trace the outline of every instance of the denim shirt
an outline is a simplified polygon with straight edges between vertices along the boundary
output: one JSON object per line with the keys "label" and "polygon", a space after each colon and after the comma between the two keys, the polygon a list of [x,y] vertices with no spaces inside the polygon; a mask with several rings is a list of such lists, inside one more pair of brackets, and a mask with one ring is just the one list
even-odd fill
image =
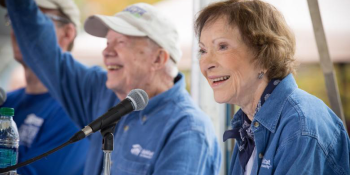
{"label": "denim shirt", "polygon": [[[252,122],[251,128],[254,133],[257,154],[253,164],[252,174],[289,174],[293,175],[300,174],[311,174],[309,175],[321,174],[350,175],[350,156],[349,158],[350,144],[349,137],[340,119],[319,99],[298,88],[293,76],[290,74],[282,80],[269,97],[258,113],[255,116]],[[239,162],[238,155],[238,147],[236,143],[231,161],[231,175],[244,174]],[[241,116],[244,112],[240,109],[234,116],[232,123],[233,128],[238,128],[241,124]]]}
{"label": "denim shirt", "polygon": [[220,151],[217,140],[214,135],[213,127],[210,122],[209,118],[196,107],[195,107],[184,88],[183,77],[179,76],[182,80],[176,83],[175,87],[166,92],[151,98],[148,105],[145,110],[139,112],[135,112],[124,118],[120,122],[115,137],[117,141],[115,147],[115,152],[112,156],[113,161],[117,163],[112,165],[112,173],[117,172],[123,174],[157,174],[161,175],[168,174],[206,174],[210,175],[218,173],[220,166]]}
{"label": "denim shirt", "polygon": [[[114,135],[114,150],[112,154],[112,161],[111,174],[157,174],[161,175],[198,174],[218,174],[221,162],[221,153],[211,121],[194,103],[185,89],[185,81],[183,75],[179,74],[174,81],[174,87],[150,99],[148,106],[142,111],[132,113],[122,118],[117,124]],[[34,72],[49,90],[50,94],[57,99],[72,119],[82,128],[103,114],[110,108],[120,102],[115,93],[106,87],[107,75],[105,71],[98,67],[89,68],[74,60],[70,52],[63,53],[58,45],[52,21],[42,14],[35,4],[33,0],[7,0],[6,3],[14,32],[25,62]],[[101,174],[103,153],[102,148],[102,137],[100,133],[95,133],[89,136],[90,144],[85,166],[84,174],[91,175]]]}

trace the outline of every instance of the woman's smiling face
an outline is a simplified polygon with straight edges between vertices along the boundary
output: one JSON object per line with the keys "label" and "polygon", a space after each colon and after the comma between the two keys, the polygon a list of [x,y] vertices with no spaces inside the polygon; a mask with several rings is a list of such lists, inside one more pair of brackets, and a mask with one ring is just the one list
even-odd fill
{"label": "woman's smiling face", "polygon": [[215,99],[218,103],[227,103],[239,105],[239,101],[242,97],[249,96],[255,91],[255,86],[258,80],[257,76],[261,70],[257,68],[254,59],[254,54],[253,49],[247,46],[243,41],[238,27],[230,27],[226,19],[227,18],[219,18],[205,25],[201,33],[199,43],[200,51],[200,58],[199,62],[201,71],[209,83],[213,90]]}

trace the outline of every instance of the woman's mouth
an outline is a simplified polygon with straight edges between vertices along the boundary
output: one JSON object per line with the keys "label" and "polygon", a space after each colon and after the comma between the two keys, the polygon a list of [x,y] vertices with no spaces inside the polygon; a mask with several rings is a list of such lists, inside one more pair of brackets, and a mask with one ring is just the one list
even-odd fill
{"label": "woman's mouth", "polygon": [[231,77],[229,76],[221,76],[223,77],[214,78],[210,78],[211,82],[212,80],[212,85],[215,86],[219,85],[223,83],[229,79]]}

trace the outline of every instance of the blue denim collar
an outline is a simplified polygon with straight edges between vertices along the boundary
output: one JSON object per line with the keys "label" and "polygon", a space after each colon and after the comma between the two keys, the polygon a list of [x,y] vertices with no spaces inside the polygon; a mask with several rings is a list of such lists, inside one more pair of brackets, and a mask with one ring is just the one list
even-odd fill
{"label": "blue denim collar", "polygon": [[[292,74],[290,74],[284,78],[274,90],[265,103],[261,108],[255,115],[253,121],[257,121],[270,131],[273,133],[276,131],[276,127],[281,115],[282,109],[287,97],[295,90],[298,88],[294,78]],[[241,117],[242,119],[241,115],[243,115],[243,112],[240,108],[239,110],[234,116],[231,122],[233,128],[237,128],[241,126],[242,124]],[[253,133],[257,128],[253,127],[252,128]]]}
{"label": "blue denim collar", "polygon": [[155,96],[149,100],[149,102],[147,106],[144,110],[140,111],[139,118],[142,123],[144,123],[146,120],[143,119],[144,116],[150,116],[154,111],[155,113],[154,109],[160,109],[156,107],[163,104],[167,101],[172,100],[173,100],[175,94],[181,94],[177,92],[180,91],[185,91],[185,85],[186,87],[185,79],[184,75],[181,73],[179,73],[174,80],[174,86],[168,90]]}
{"label": "blue denim collar", "polygon": [[[276,129],[276,127],[280,118],[283,107],[285,102],[288,97],[292,92],[298,88],[298,87],[292,74],[290,74],[284,78],[276,88],[265,103],[265,104],[257,114],[255,115],[254,120],[258,121],[261,124],[266,128],[273,133],[275,133]],[[257,128],[252,127],[255,129]]]}

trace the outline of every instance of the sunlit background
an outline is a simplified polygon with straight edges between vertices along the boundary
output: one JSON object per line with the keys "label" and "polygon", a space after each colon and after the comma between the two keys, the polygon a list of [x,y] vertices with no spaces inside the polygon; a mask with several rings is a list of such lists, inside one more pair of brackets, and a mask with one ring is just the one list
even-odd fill
{"label": "sunlit background", "polygon": [[[172,20],[177,26],[179,30],[181,42],[181,47],[183,51],[183,57],[179,64],[180,71],[186,75],[187,87],[188,91],[191,92],[197,102],[199,97],[204,94],[194,95],[197,91],[195,87],[197,87],[201,85],[191,86],[191,82],[198,82],[190,79],[194,77],[193,73],[198,74],[195,70],[196,63],[191,61],[196,59],[196,40],[193,34],[193,20],[199,5],[216,1],[214,0],[145,0],[141,1],[135,0],[75,0],[81,11],[81,19],[82,25],[87,17],[93,14],[97,14],[112,15],[131,4],[139,2],[146,2],[152,4]],[[320,67],[318,54],[310,16],[306,0],[267,0],[282,12],[295,34],[297,43],[297,48],[296,57],[300,65],[297,71],[296,79],[300,88],[322,99],[325,103],[329,105],[323,73]],[[339,0],[335,1],[325,0],[319,0],[319,3],[324,27],[330,52],[331,58],[334,63],[339,90],[344,111],[347,121],[350,121],[350,11],[350,0]],[[13,59],[9,34],[9,28],[0,24],[0,87],[4,88],[9,91],[25,86],[23,69]],[[85,33],[81,27],[75,42],[75,47],[72,53],[76,59],[89,66],[96,65],[103,67],[102,60],[102,51],[106,44],[105,39],[91,36]],[[217,135],[220,141],[227,124],[225,117],[229,113],[226,106],[215,104],[220,107],[214,109],[211,104],[215,103],[214,101],[206,105],[199,104],[202,109],[209,114],[216,128]],[[6,12],[5,8],[0,8],[0,15],[4,16]],[[226,162],[224,161],[222,174],[226,174]],[[0,18],[0,23],[4,23],[4,19]],[[225,111],[213,112],[218,109]],[[208,90],[208,94],[212,94],[211,90]]]}

